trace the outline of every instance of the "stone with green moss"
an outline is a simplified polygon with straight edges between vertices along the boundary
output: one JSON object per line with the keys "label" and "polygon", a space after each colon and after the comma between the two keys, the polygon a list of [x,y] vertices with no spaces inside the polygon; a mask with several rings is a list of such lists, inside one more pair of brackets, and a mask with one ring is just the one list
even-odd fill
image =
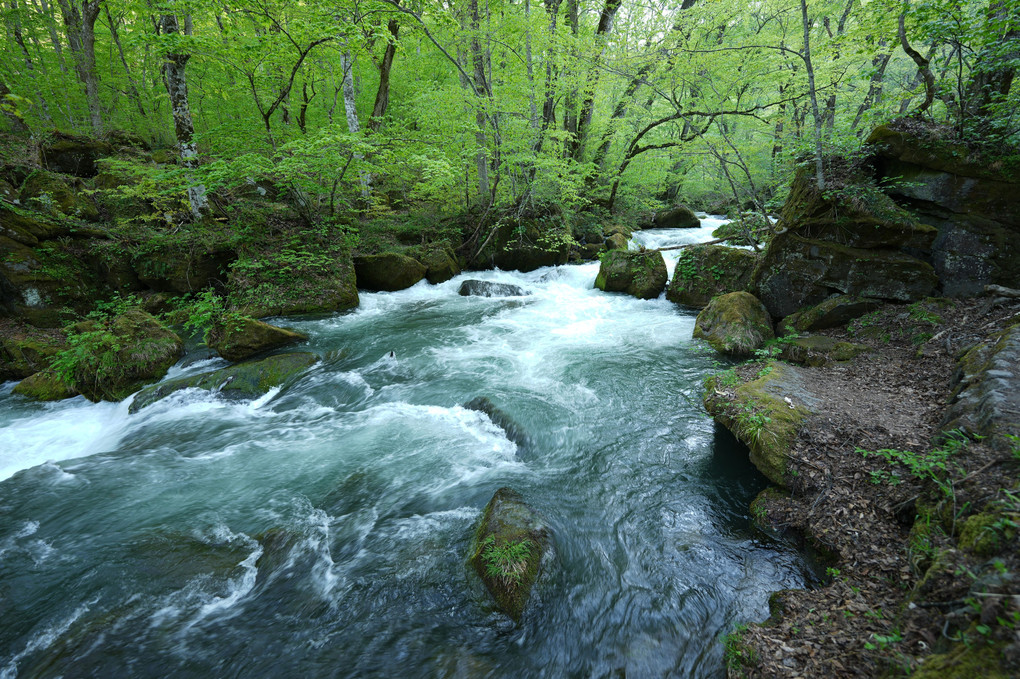
{"label": "stone with green moss", "polygon": [[608,250],[628,250],[629,237],[621,233],[617,232],[606,237],[604,247]]}
{"label": "stone with green moss", "polygon": [[849,322],[881,307],[882,302],[871,298],[852,295],[835,295],[818,304],[797,312],[795,319],[790,319],[789,325],[794,329],[801,332],[805,332],[843,326]]}
{"label": "stone with green moss", "polygon": [[509,488],[499,488],[487,505],[475,534],[469,562],[492,596],[498,608],[516,622],[520,621],[542,568],[544,558],[551,548],[551,532],[544,519],[525,503],[518,493]]}
{"label": "stone with green moss", "polygon": [[[974,679],[978,677],[982,679],[1008,679],[1017,677],[1014,672],[1005,667],[1002,650],[1004,646],[1002,643],[991,643],[982,641],[967,643],[955,643],[948,652],[936,654],[926,657],[923,661],[910,675],[913,679]],[[981,637],[977,632],[971,632],[967,638]]]}
{"label": "stone with green moss", "polygon": [[697,317],[693,334],[695,338],[705,339],[718,352],[732,356],[743,357],[751,356],[769,340],[774,338],[771,318],[762,303],[748,292],[732,292],[714,298],[709,304]]}
{"label": "stone with green moss", "polygon": [[717,245],[697,245],[680,251],[672,279],[666,293],[666,298],[677,304],[698,308],[705,308],[712,298],[725,293],[750,290],[751,277],[757,262],[757,255],[751,251]]}
{"label": "stone with green moss", "polygon": [[269,392],[272,388],[282,386],[319,361],[315,353],[297,352],[271,356],[261,360],[245,362],[223,369],[167,381],[148,387],[136,395],[129,408],[129,412],[133,413],[176,392],[190,388],[214,391],[226,397],[242,399],[256,398]]}
{"label": "stone with green moss", "polygon": [[669,209],[656,212],[652,219],[652,226],[655,228],[697,228],[701,224],[700,220],[689,207],[683,205],[679,205]]}
{"label": "stone with green moss", "polygon": [[355,256],[354,263],[358,288],[371,291],[395,291],[407,288],[422,280],[426,273],[426,267],[416,259],[394,252],[389,252],[375,255]]}
{"label": "stone with green moss", "polygon": [[243,361],[255,355],[291,344],[304,341],[309,338],[304,334],[269,324],[252,318],[230,314],[213,327],[207,340],[208,345],[222,357],[233,362]]}
{"label": "stone with green moss", "polygon": [[47,212],[56,212],[90,221],[97,221],[100,216],[95,203],[84,193],[83,188],[64,176],[38,169],[28,177],[21,188],[20,199],[24,203]]}
{"label": "stone with green moss", "polygon": [[986,511],[966,518],[958,528],[959,532],[958,542],[961,547],[981,557],[990,557],[1000,552],[1007,542],[1016,537],[1015,523],[1008,517],[994,507],[988,507]]}
{"label": "stone with green moss", "polygon": [[44,401],[56,401],[78,396],[77,390],[61,377],[49,370],[45,370],[33,374],[25,378],[14,387],[13,393],[35,400]]}
{"label": "stone with green moss", "polygon": [[425,276],[428,282],[435,285],[449,280],[459,274],[461,270],[454,255],[448,248],[436,246],[431,248],[423,255],[421,262],[426,268]]}
{"label": "stone with green moss", "polygon": [[731,391],[720,385],[717,375],[706,380],[703,400],[707,411],[749,448],[751,462],[771,481],[784,487],[788,485],[789,454],[797,435],[812,412],[805,403],[811,398],[806,392],[803,369],[776,362],[768,373],[754,380],[741,384]]}
{"label": "stone with green moss", "polygon": [[61,349],[61,338],[52,334],[44,334],[51,331],[42,331],[27,327],[15,330],[8,336],[0,337],[0,381],[26,378],[48,367],[52,358]]}
{"label": "stone with green moss", "polygon": [[648,251],[611,250],[602,257],[601,265],[593,287],[608,292],[622,292],[641,299],[653,299],[659,296],[665,288],[667,279],[667,270],[661,251]]}
{"label": "stone with green moss", "polygon": [[842,341],[838,341],[830,337],[819,335],[810,335],[792,339],[785,342],[779,358],[786,361],[807,365],[813,367],[819,367],[834,362],[848,361],[869,350],[868,346]]}
{"label": "stone with green moss", "polygon": [[97,160],[113,151],[112,145],[104,141],[58,132],[54,132],[41,144],[40,153],[44,165],[49,171],[85,178],[94,177],[97,172]]}
{"label": "stone with green moss", "polygon": [[62,373],[78,391],[91,401],[110,400],[122,400],[146,384],[160,379],[181,356],[183,341],[152,315],[140,309],[133,309],[111,319],[86,321],[76,325],[69,336],[69,347],[55,357],[54,369],[63,361],[67,368]]}
{"label": "stone with green moss", "polygon": [[548,266],[562,265],[568,262],[571,248],[574,242],[571,228],[560,213],[554,212],[537,216],[523,216],[519,218],[505,220],[496,227],[492,237],[474,260],[468,263],[474,268],[497,268],[508,271],[514,270],[525,272]]}

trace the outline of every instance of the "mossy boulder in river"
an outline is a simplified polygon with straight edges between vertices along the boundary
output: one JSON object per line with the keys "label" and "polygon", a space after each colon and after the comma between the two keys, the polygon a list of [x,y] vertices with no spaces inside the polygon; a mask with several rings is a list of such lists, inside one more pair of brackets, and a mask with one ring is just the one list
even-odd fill
{"label": "mossy boulder in river", "polygon": [[715,349],[721,353],[739,357],[750,356],[767,341],[774,338],[771,319],[765,308],[757,298],[746,292],[735,292],[715,297],[697,317],[693,334],[695,338],[705,339]]}
{"label": "mossy boulder in river", "polygon": [[426,268],[425,276],[428,282],[435,285],[449,280],[459,274],[461,270],[452,252],[443,247],[434,247],[428,250],[422,258],[421,262]]}
{"label": "mossy boulder in river", "polygon": [[757,255],[751,251],[717,245],[698,245],[680,250],[673,277],[666,292],[667,299],[677,304],[703,309],[715,296],[731,292],[749,291],[751,278],[758,259]]}
{"label": "mossy boulder in river", "polygon": [[71,385],[91,401],[110,400],[121,400],[136,391],[145,384],[160,379],[182,354],[182,339],[169,330],[156,318],[144,311],[136,309],[104,321],[89,320],[76,325],[69,339]]}
{"label": "mossy boulder in river", "polygon": [[719,374],[706,379],[703,399],[706,409],[718,422],[729,430],[748,447],[751,461],[765,476],[778,485],[786,486],[791,446],[811,411],[804,403],[803,369],[777,362],[767,374],[734,387],[727,385]]}
{"label": "mossy boulder in river", "polygon": [[652,219],[652,228],[696,228],[701,226],[700,220],[691,209],[682,205],[673,208],[656,212]]}
{"label": "mossy boulder in river", "polygon": [[407,288],[422,280],[426,273],[426,268],[421,262],[405,255],[393,252],[374,255],[354,256],[354,264],[358,288],[371,291],[395,291]]}
{"label": "mossy boulder in river", "polygon": [[45,401],[55,401],[73,397],[78,395],[78,391],[72,386],[51,371],[40,371],[25,378],[14,387],[13,393],[36,400]]}
{"label": "mossy boulder in river", "polygon": [[291,344],[307,340],[307,336],[301,333],[271,325],[258,320],[246,317],[232,317],[214,326],[206,343],[222,357],[233,362],[243,361],[257,354]]}
{"label": "mossy boulder in river", "polygon": [[507,220],[494,227],[495,231],[486,245],[471,264],[474,268],[489,268],[494,266],[502,270],[528,272],[542,267],[560,265],[568,263],[572,240],[571,229],[557,213],[538,216],[525,216]]}
{"label": "mossy boulder in river", "polygon": [[223,369],[167,381],[147,388],[137,394],[128,411],[133,413],[180,390],[192,388],[212,391],[234,398],[255,398],[269,392],[272,388],[281,386],[316,363],[319,359],[315,354],[299,352],[271,356],[261,360],[242,363]]}
{"label": "mossy boulder in river", "polygon": [[55,331],[45,331],[12,323],[4,328],[4,336],[0,337],[0,382],[15,379],[23,379],[48,367],[52,358],[62,347],[62,337]]}
{"label": "mossy boulder in river", "polygon": [[594,287],[607,292],[622,292],[641,299],[656,299],[666,287],[667,273],[665,262],[661,252],[655,250],[645,251],[611,250],[603,256],[599,272],[596,278]]}
{"label": "mossy boulder in river", "polygon": [[542,567],[543,561],[551,546],[551,533],[545,521],[523,501],[522,497],[510,488],[499,488],[486,507],[476,532],[469,561],[496,602],[497,607],[516,622],[520,621]]}

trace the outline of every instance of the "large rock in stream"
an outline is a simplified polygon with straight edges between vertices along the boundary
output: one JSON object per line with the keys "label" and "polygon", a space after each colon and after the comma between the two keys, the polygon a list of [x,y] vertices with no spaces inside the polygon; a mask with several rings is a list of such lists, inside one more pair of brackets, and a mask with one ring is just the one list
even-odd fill
{"label": "large rock in stream", "polygon": [[767,341],[774,338],[771,320],[767,311],[759,300],[748,292],[733,292],[714,298],[709,304],[697,317],[693,334],[695,338],[705,339],[717,352],[738,357],[749,357]]}
{"label": "large rock in stream", "polygon": [[506,487],[498,489],[485,509],[476,533],[469,561],[494,599],[498,608],[516,622],[520,621],[542,567],[544,559],[552,547],[551,531],[545,521],[525,503],[520,495],[511,489]]}
{"label": "large rock in stream", "polygon": [[656,212],[652,219],[652,228],[696,228],[701,226],[700,220],[689,207],[683,205],[679,205],[673,208]]}
{"label": "large rock in stream", "polygon": [[373,291],[396,291],[408,288],[425,278],[427,268],[417,260],[402,254],[391,252],[373,255],[366,255],[354,257],[354,264],[358,288]]}
{"label": "large rock in stream", "polygon": [[656,299],[666,287],[667,271],[662,253],[656,250],[639,251],[621,250],[611,250],[603,256],[599,271],[594,284],[595,288],[608,292],[622,292],[641,299]]}
{"label": "large rock in stream", "polygon": [[759,257],[753,251],[717,245],[698,245],[681,250],[673,276],[666,293],[667,299],[677,304],[703,309],[716,296],[732,292],[746,292],[750,290],[751,278]]}
{"label": "large rock in stream", "polygon": [[470,279],[464,281],[458,289],[459,296],[504,297],[526,296],[532,294],[519,286],[512,284]]}
{"label": "large rock in stream", "polygon": [[242,317],[237,319],[232,318],[214,327],[208,339],[208,345],[222,357],[233,362],[239,362],[261,353],[295,343],[307,340],[307,336],[301,333],[278,327],[252,318]]}
{"label": "large rock in stream", "polygon": [[499,408],[487,397],[477,397],[463,404],[463,408],[484,413],[490,420],[494,424],[502,429],[508,439],[517,445],[519,454],[529,452],[533,446],[533,442],[525,429],[503,410]]}
{"label": "large rock in stream", "polygon": [[223,369],[167,381],[147,388],[136,395],[129,408],[131,414],[178,391],[191,388],[213,391],[229,397],[241,399],[256,398],[269,392],[272,388],[281,386],[316,363],[319,359],[315,354],[299,352],[275,355],[258,361],[242,363]]}

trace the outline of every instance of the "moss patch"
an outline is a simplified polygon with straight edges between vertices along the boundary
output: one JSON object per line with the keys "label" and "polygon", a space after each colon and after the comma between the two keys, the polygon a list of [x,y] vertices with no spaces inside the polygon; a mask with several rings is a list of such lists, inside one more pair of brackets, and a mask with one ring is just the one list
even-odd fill
{"label": "moss patch", "polygon": [[757,298],[746,292],[733,292],[714,298],[709,304],[697,317],[693,334],[695,338],[705,339],[715,349],[721,353],[741,357],[750,356],[768,340],[775,338],[769,314]]}
{"label": "moss patch", "polygon": [[666,287],[667,273],[664,258],[659,251],[643,251],[611,250],[603,256],[599,272],[595,281],[594,287],[607,292],[622,292],[641,299],[653,299],[659,296]]}

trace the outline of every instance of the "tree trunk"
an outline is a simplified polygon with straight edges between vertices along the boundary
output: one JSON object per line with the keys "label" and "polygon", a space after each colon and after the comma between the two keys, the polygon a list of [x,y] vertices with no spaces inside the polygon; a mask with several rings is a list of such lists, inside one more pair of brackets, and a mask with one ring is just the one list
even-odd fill
{"label": "tree trunk", "polygon": [[389,84],[399,31],[399,23],[394,19],[389,21],[387,26],[392,39],[388,41],[382,60],[379,66],[380,79],[371,118],[368,125],[370,130],[377,132],[381,129],[389,101]]}
{"label": "tree trunk", "polygon": [[53,48],[57,56],[59,67],[62,73],[67,73],[67,67],[63,55],[63,50],[61,42],[55,26],[55,22],[50,7],[45,0],[40,0],[41,13],[45,18],[45,20]]}
{"label": "tree trunk", "polygon": [[134,79],[127,61],[116,24],[108,8],[104,6],[105,15],[115,44],[129,85],[129,94],[134,102],[141,116],[146,117],[146,112]]}
{"label": "tree trunk", "polygon": [[479,201],[487,205],[490,191],[488,167],[488,147],[486,129],[486,113],[484,108],[489,91],[485,76],[485,59],[482,51],[479,33],[480,29],[480,17],[477,0],[470,0],[470,22],[472,34],[470,42],[470,48],[473,67],[473,86],[477,95],[476,102],[478,107],[476,111],[476,141],[478,149],[476,155],[476,164],[478,175]]}
{"label": "tree trunk", "polygon": [[918,69],[918,73],[923,79],[925,87],[925,100],[912,114],[918,116],[922,115],[933,103],[935,96],[935,79],[930,68],[930,61],[910,46],[905,29],[905,11],[898,16],[898,35],[901,46],[906,54],[913,60]]}
{"label": "tree trunk", "polygon": [[[183,165],[187,168],[195,168],[198,164],[197,146],[194,141],[194,128],[189,103],[185,68],[191,54],[176,52],[166,52],[164,68],[165,83],[171,103],[176,135]],[[188,197],[192,212],[196,219],[200,218],[207,205],[204,186],[197,184],[188,187]],[[180,32],[177,15],[161,15],[159,23],[160,32],[164,35],[173,35]],[[190,24],[186,21],[185,35],[190,35]]]}
{"label": "tree trunk", "polygon": [[819,191],[823,191],[825,186],[822,152],[822,122],[819,109],[813,66],[810,53],[810,23],[808,19],[806,0],[800,0],[804,40],[804,48],[802,56],[807,71],[810,101],[811,101],[815,135],[815,163],[816,183]]}
{"label": "tree trunk", "polygon": [[577,120],[577,129],[572,154],[575,160],[580,161],[584,154],[586,140],[590,127],[594,109],[596,91],[600,75],[601,60],[604,55],[607,37],[612,27],[615,16],[623,0],[606,0],[595,32],[595,53],[586,86],[586,95]]}
{"label": "tree trunk", "polygon": [[[353,79],[353,69],[354,63],[349,49],[344,49],[341,53],[341,64],[343,71],[342,92],[348,129],[351,134],[360,134],[360,123],[357,112],[356,103],[356,97]],[[370,179],[368,175],[362,172],[359,176],[362,197],[367,199],[370,191]],[[353,158],[360,161],[364,159],[363,154],[355,153]]]}
{"label": "tree trunk", "polygon": [[102,0],[80,0],[81,6],[80,11],[75,0],[59,0],[66,29],[68,41],[74,58],[78,76],[84,86],[92,130],[95,135],[101,135],[103,131],[103,123],[99,95],[99,79],[96,70],[95,43],[95,24],[98,17]]}

